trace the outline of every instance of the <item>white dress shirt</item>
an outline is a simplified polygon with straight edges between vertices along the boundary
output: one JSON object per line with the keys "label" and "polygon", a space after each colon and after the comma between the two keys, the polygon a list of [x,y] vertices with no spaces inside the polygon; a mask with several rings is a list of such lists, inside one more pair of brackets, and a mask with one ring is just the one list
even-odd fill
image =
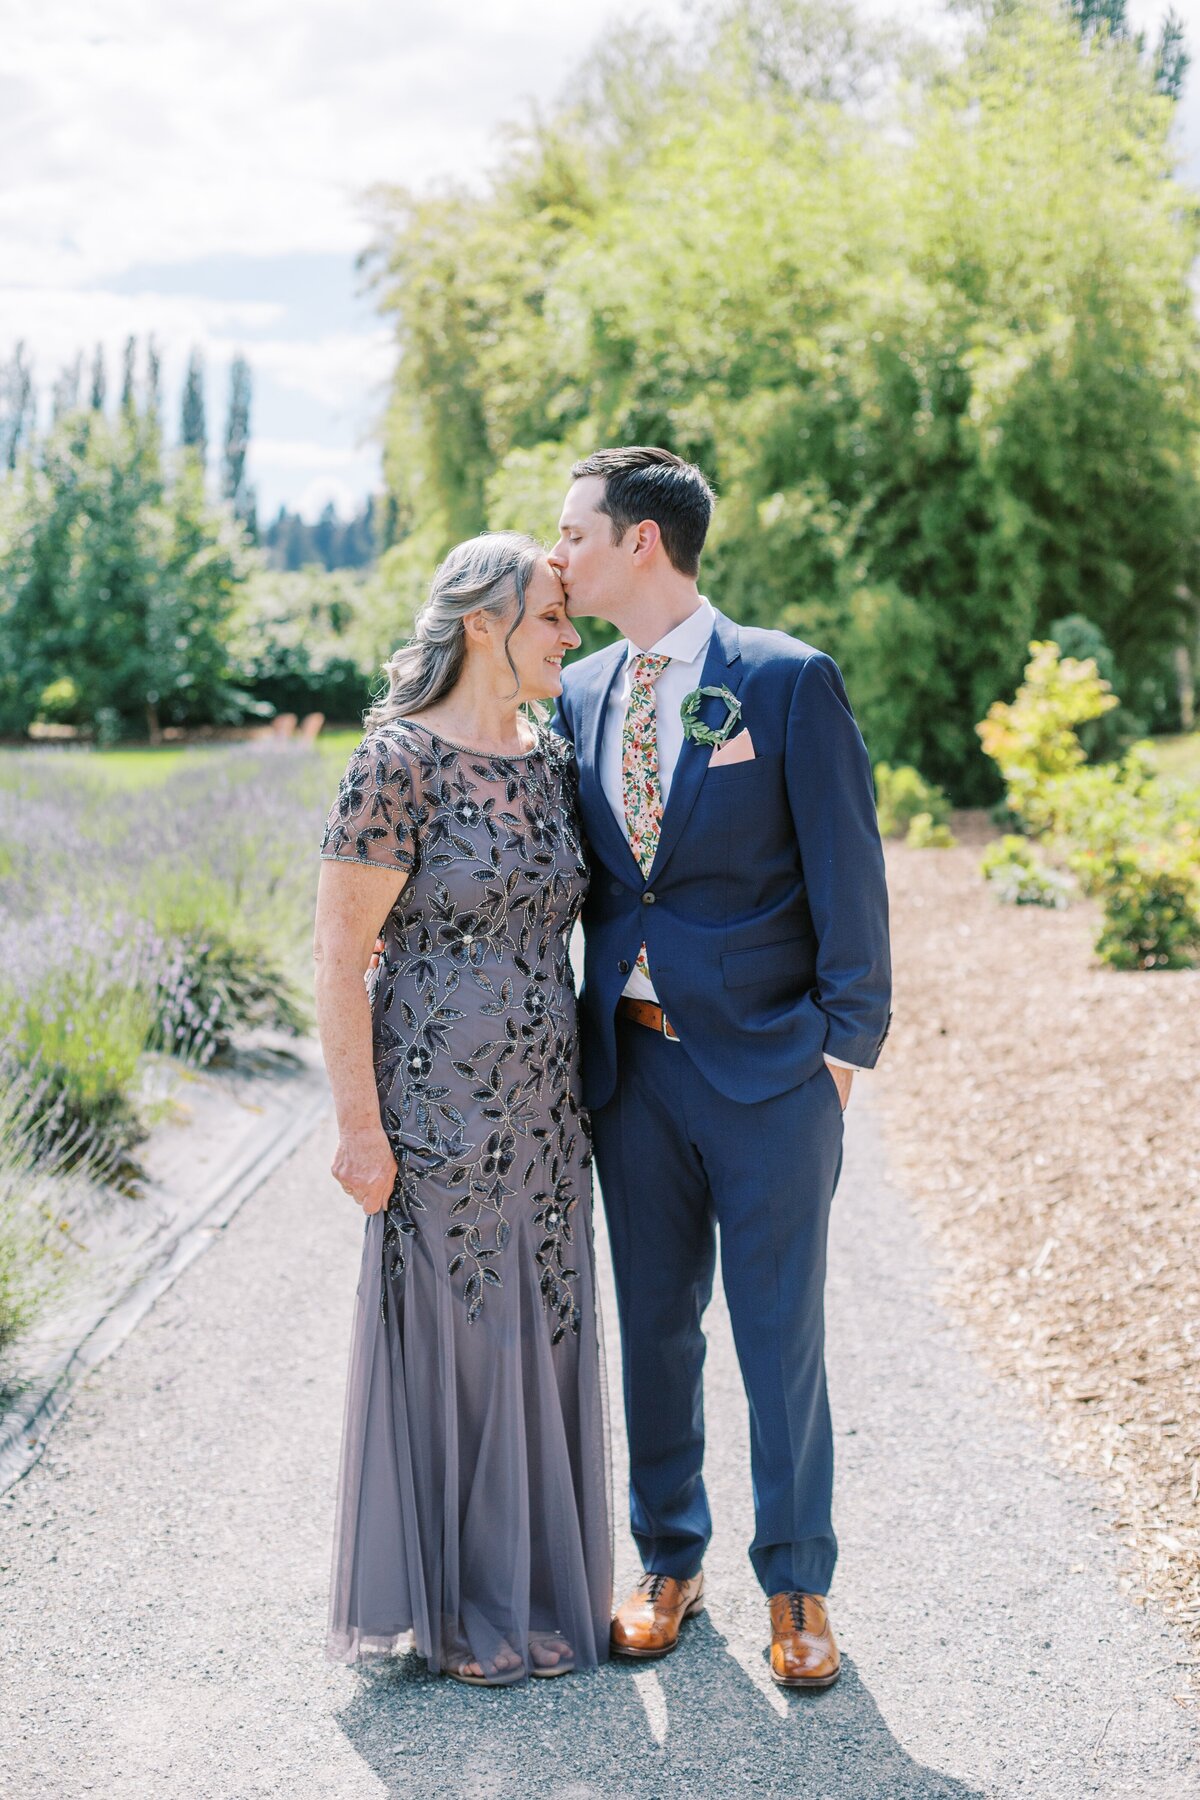
{"label": "white dress shirt", "polygon": [[[623,727],[632,691],[632,665],[643,653],[671,658],[654,685],[657,719],[659,774],[664,812],[684,738],[681,708],[683,700],[700,682],[715,621],[714,607],[701,595],[699,606],[684,620],[645,651],[626,640],[624,666],[611,689],[600,741],[599,772],[603,791],[624,834],[629,836],[624,804],[622,773]],[[624,996],[659,1003],[653,984],[635,964],[623,991]],[[827,1054],[826,1062],[845,1068],[857,1067]]]}

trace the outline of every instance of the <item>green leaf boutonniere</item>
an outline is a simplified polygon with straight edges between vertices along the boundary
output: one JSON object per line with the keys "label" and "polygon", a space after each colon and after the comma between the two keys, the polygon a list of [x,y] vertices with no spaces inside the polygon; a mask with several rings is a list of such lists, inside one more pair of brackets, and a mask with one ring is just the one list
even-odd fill
{"label": "green leaf boutonniere", "polygon": [[[726,686],[708,686],[695,689],[686,696],[680,708],[685,737],[701,745],[717,747],[725,743],[741,719],[741,703]],[[720,726],[713,728],[703,723],[698,716],[702,698],[707,697],[722,699],[727,710],[725,719]]]}

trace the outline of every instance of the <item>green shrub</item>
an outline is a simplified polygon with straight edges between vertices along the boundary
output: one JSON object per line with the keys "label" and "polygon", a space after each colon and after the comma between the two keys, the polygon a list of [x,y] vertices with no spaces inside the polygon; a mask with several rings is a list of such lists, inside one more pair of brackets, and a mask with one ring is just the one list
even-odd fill
{"label": "green shrub", "polygon": [[265,926],[250,916],[250,909],[228,884],[214,875],[161,867],[152,872],[142,898],[147,917],[166,950],[153,992],[154,1019],[150,1046],[203,1065],[228,1051],[238,1029],[268,1028],[296,1035],[307,1029],[308,1020],[302,994],[264,944]]}
{"label": "green shrub", "polygon": [[893,768],[885,761],[875,765],[874,772],[879,829],[883,836],[904,836],[917,815],[927,815],[934,826],[942,825],[949,818],[950,802],[943,790],[925,781],[917,770],[906,764]]}
{"label": "green shrub", "polygon": [[155,1017],[150,1046],[202,1065],[228,1052],[238,1029],[268,1028],[297,1036],[307,1028],[308,1020],[302,999],[287,977],[254,946],[233,941],[216,928],[188,928],[172,939],[170,960],[155,989]]}
{"label": "green shrub", "polygon": [[76,1244],[66,1210],[94,1202],[94,1182],[108,1175],[107,1167],[81,1145],[39,1146],[37,1128],[44,1102],[43,1092],[6,1055],[0,1063],[0,1407],[4,1400],[3,1355],[32,1322],[48,1299],[62,1286],[66,1272],[63,1261]]}
{"label": "green shrub", "polygon": [[114,988],[107,984],[96,967],[85,964],[72,972],[70,981],[47,983],[21,998],[11,993],[0,997],[0,1028],[7,1060],[37,1092],[37,1108],[28,1126],[30,1143],[40,1157],[52,1156],[66,1169],[85,1161],[101,1161],[119,1175],[134,1172],[130,1153],[146,1132],[133,1096],[139,1060],[151,1031],[152,1011],[147,994],[137,986]]}
{"label": "green shrub", "polygon": [[981,872],[1001,902],[1006,904],[1033,905],[1061,908],[1067,906],[1070,884],[1063,874],[1046,866],[1036,854],[1028,840],[1019,836],[1006,835],[1000,841],[989,846],[981,861]]}
{"label": "green shrub", "polygon": [[1024,680],[1011,703],[995,701],[977,728],[985,753],[995,761],[1006,784],[1008,806],[1036,832],[1047,828],[1045,802],[1057,779],[1072,774],[1086,759],[1076,728],[1083,722],[1098,718],[1119,704],[1090,658],[1082,661],[1061,657],[1056,643],[1035,641],[1030,644],[1031,659],[1025,668]]}
{"label": "green shrub", "polygon": [[1176,969],[1190,966],[1200,954],[1200,878],[1194,853],[1174,842],[1125,846],[1111,858],[1102,888],[1105,923],[1095,948],[1102,960],[1117,969]]}
{"label": "green shrub", "polygon": [[919,812],[910,819],[905,841],[909,846],[917,848],[952,848],[956,841],[947,824],[935,822],[930,812]]}
{"label": "green shrub", "polygon": [[[1011,704],[995,703],[978,729],[986,752],[996,760],[1006,781],[1008,805],[1027,827],[1054,847],[1087,893],[1102,901],[1104,921],[1096,952],[1111,967],[1129,969],[1188,967],[1200,953],[1200,794],[1161,781],[1149,745],[1134,743],[1118,761],[1087,766],[1076,727],[1111,712],[1119,703],[1091,661],[1060,658],[1056,644],[1034,642],[1024,684]],[[1006,839],[992,866],[985,857],[984,874],[1013,900],[1062,883],[1051,871],[1036,869],[1029,848],[1013,849],[1022,840]]]}

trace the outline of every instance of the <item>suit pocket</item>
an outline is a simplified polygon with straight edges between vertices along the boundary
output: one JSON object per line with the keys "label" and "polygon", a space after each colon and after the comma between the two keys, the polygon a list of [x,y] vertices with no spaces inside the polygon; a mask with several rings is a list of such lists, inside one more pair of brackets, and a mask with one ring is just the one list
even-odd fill
{"label": "suit pocket", "polygon": [[804,938],[791,939],[724,953],[721,959],[725,986],[736,988],[768,981],[776,983],[790,976],[801,982],[806,980],[809,961],[809,948]]}
{"label": "suit pocket", "polygon": [[703,780],[703,790],[709,790],[739,784],[751,784],[779,774],[780,758],[756,755],[741,761],[707,767]]}

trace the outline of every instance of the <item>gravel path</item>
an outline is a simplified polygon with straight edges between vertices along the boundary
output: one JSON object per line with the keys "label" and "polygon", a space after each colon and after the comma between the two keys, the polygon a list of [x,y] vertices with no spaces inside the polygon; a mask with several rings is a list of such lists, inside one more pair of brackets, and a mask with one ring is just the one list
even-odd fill
{"label": "gravel path", "polygon": [[[977,1369],[934,1302],[917,1230],[906,1204],[883,1180],[867,1081],[853,1103],[847,1168],[836,1205],[831,1290],[831,1359],[840,1462],[838,1519],[843,1555],[832,1604],[847,1663],[841,1684],[823,1696],[784,1697],[764,1670],[765,1613],[743,1552],[751,1534],[744,1411],[724,1310],[712,1308],[708,1400],[715,1542],[708,1564],[711,1611],[689,1627],[679,1653],[658,1666],[611,1665],[596,1676],[489,1694],[430,1677],[414,1658],[366,1674],[325,1664],[321,1656],[336,1441],[359,1225],[326,1176],[332,1133],[324,1125],[246,1205],[111,1360],[87,1379],[41,1460],[0,1508],[0,1791],[9,1797],[340,1800],[550,1797],[567,1800],[758,1794],[813,1800],[972,1800],[976,1796],[1200,1796],[1200,1729],[1179,1637],[1117,1597],[1114,1541],[1088,1490],[1052,1466],[1038,1433]],[[617,1539],[620,1584],[635,1572],[623,1527]]]}

